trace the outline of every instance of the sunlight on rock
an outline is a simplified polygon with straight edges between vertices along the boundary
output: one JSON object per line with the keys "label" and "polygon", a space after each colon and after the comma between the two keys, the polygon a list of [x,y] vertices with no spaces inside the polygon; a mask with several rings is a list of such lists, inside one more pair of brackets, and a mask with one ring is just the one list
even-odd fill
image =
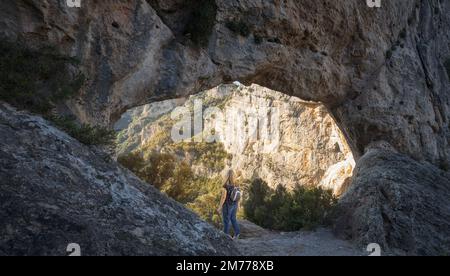
{"label": "sunlight on rock", "polygon": [[[348,188],[355,163],[350,149],[342,133],[324,106],[320,103],[308,102],[256,85],[247,87],[236,82],[229,85],[222,85],[213,89],[199,93],[186,99],[176,99],[151,104],[129,110],[116,124],[116,129],[120,131],[118,143],[118,156],[135,151],[153,151],[174,153],[178,158],[188,162],[197,174],[207,175],[212,178],[221,175],[223,171],[231,168],[242,173],[242,177],[247,180],[261,178],[273,188],[281,185],[291,189],[297,185],[318,186],[332,190],[335,195],[339,196]],[[202,149],[194,142],[214,142],[221,145],[230,157],[223,161],[222,167],[214,169],[198,155],[187,155],[183,152],[173,152],[173,146],[178,143],[171,138],[170,133],[176,122],[170,115],[177,108],[184,108],[192,112],[200,102],[204,113],[200,130],[192,125],[193,137],[182,142],[189,142],[193,148]],[[207,112],[213,110],[212,114]]]}

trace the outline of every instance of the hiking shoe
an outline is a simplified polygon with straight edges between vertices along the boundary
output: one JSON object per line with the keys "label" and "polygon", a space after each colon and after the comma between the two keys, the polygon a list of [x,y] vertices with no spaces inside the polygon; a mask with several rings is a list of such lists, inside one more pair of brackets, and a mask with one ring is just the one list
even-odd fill
{"label": "hiking shoe", "polygon": [[240,234],[239,234],[235,236],[234,235],[233,240],[238,240],[240,238]]}

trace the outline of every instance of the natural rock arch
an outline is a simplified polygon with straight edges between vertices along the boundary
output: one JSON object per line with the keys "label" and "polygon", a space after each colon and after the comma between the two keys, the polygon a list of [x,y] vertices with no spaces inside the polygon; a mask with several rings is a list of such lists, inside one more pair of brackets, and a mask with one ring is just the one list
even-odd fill
{"label": "natural rock arch", "polygon": [[[324,102],[346,135],[358,161],[354,187],[342,204],[345,210],[338,224],[340,231],[358,239],[363,243],[375,241],[408,253],[434,253],[449,247],[449,185],[447,169],[450,162],[449,131],[449,78],[443,65],[450,56],[449,41],[450,3],[443,1],[384,1],[381,9],[371,9],[361,0],[339,1],[264,1],[256,0],[234,1],[184,1],[134,0],[124,3],[84,0],[81,9],[69,8],[53,0],[45,3],[24,1],[2,3],[0,22],[5,26],[0,33],[11,39],[23,38],[32,46],[47,43],[55,44],[63,52],[79,57],[90,80],[80,97],[65,105],[83,121],[109,125],[128,108],[157,100],[187,95],[233,80],[247,84],[254,83],[304,99]],[[213,20],[196,11],[212,3],[214,7]],[[414,221],[406,217],[411,211],[416,217]],[[198,19],[205,20],[192,25]]]}
{"label": "natural rock arch", "polygon": [[[350,148],[343,134],[325,107],[320,103],[305,101],[257,85],[245,86],[236,82],[232,84],[224,85],[184,98],[153,103],[128,110],[113,127],[119,133],[116,145],[116,154],[119,158],[139,151],[144,156],[149,156],[151,152],[169,154],[195,167],[194,173],[207,176],[211,179],[223,177],[230,168],[241,175],[241,179],[248,181],[263,180],[270,188],[275,189],[279,186],[292,190],[298,185],[324,188],[331,190],[336,197],[340,197],[349,187],[355,162]],[[205,143],[218,147],[208,149],[214,152],[222,152],[228,154],[220,165],[205,161],[202,157],[205,152]],[[182,144],[190,146],[177,151]]]}
{"label": "natural rock arch", "polygon": [[[450,57],[448,42],[448,4],[437,1],[388,1],[379,9],[369,8],[364,1],[280,1],[270,2],[257,0],[235,1],[188,1],[133,0],[123,3],[84,1],[81,9],[65,7],[54,0],[47,4],[37,3],[32,13],[30,5],[21,1],[3,4],[2,22],[7,27],[0,32],[10,38],[25,38],[30,45],[55,44],[62,51],[80,58],[89,80],[84,92],[67,106],[82,120],[109,125],[128,108],[162,99],[166,99],[199,92],[233,80],[248,84],[254,83],[304,99],[322,102],[328,107],[348,137],[357,157],[362,155],[366,146],[375,141],[384,140],[400,151],[420,160],[426,160],[435,164],[450,163],[448,113],[449,106],[448,81],[444,66],[445,60]],[[215,5],[215,13],[204,14],[202,9],[207,3]],[[203,42],[194,43],[192,37],[205,37]],[[203,28],[195,27],[203,23],[212,25]]]}

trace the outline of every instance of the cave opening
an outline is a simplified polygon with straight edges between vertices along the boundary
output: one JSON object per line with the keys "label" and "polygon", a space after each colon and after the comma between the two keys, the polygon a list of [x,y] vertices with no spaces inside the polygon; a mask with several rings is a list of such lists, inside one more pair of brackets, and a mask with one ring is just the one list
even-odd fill
{"label": "cave opening", "polygon": [[248,86],[235,82],[231,84],[224,84],[188,97],[156,102],[128,110],[115,124],[114,128],[118,133],[116,155],[119,162],[142,179],[194,211],[205,220],[218,226],[222,223],[217,210],[225,174],[231,169],[235,172],[244,194],[238,217],[272,230],[294,231],[306,228],[313,228],[325,223],[331,210],[350,185],[355,163],[352,151],[345,137],[326,107],[321,103],[306,101],[255,84]]}

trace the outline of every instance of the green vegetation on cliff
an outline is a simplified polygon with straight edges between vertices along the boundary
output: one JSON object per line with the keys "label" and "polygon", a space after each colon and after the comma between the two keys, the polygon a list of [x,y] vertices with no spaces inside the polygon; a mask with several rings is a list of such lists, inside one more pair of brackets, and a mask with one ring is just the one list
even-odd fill
{"label": "green vegetation on cliff", "polygon": [[265,228],[276,230],[289,231],[296,231],[302,229],[313,229],[319,226],[328,224],[338,200],[332,195],[332,191],[325,190],[319,187],[311,187],[299,186],[295,187],[293,191],[286,190],[283,186],[279,186],[275,189],[271,189],[264,181],[257,179],[247,185],[246,198],[244,205],[244,216],[249,220]]}
{"label": "green vegetation on cliff", "polygon": [[75,68],[79,62],[74,58],[61,55],[52,47],[45,47],[35,50],[27,48],[20,43],[11,43],[4,41],[0,41],[0,52],[2,53],[0,57],[0,99],[5,101],[17,107],[29,110],[37,113],[44,114],[50,111],[56,103],[66,100],[75,94],[83,86],[85,79],[84,75]]}
{"label": "green vegetation on cliff", "polygon": [[[296,231],[302,229],[313,229],[319,226],[328,224],[338,200],[333,196],[331,191],[316,187],[297,186],[293,191],[288,191],[282,185],[273,190],[263,180],[258,179],[243,184],[244,194],[243,211],[240,215],[261,226],[269,229],[287,231]],[[216,212],[222,189],[222,179],[220,175],[209,177],[196,174],[188,162],[171,153],[161,153],[154,151],[144,153],[134,152],[120,157],[119,162],[125,167],[132,171],[143,180],[153,185],[166,194],[179,202],[184,204],[199,215],[203,219],[217,226],[222,222],[220,216]],[[178,144],[176,152],[183,149],[187,155],[200,149],[194,149],[194,144],[183,144]],[[201,154],[196,153],[198,158]],[[199,148],[206,150],[203,146]]]}
{"label": "green vegetation on cliff", "polygon": [[78,124],[75,120],[68,117],[54,116],[47,117],[54,125],[82,143],[86,145],[109,145],[113,144],[116,138],[116,133],[112,130],[105,127],[95,126],[97,127],[87,124]]}
{"label": "green vegetation on cliff", "polygon": [[225,162],[233,157],[230,154],[226,152],[222,144],[221,143],[193,142],[180,142],[170,146],[170,151],[179,156],[183,156],[192,159],[192,165],[200,165],[210,169],[217,173],[221,171],[225,168]]}
{"label": "green vegetation on cliff", "polygon": [[221,144],[211,143],[176,143],[165,148],[166,152],[159,151],[145,147],[145,151],[136,151],[119,157],[118,160],[123,166],[131,170],[140,178],[179,202],[184,204],[195,212],[203,219],[217,226],[220,226],[220,216],[214,212],[217,208],[221,192],[222,180],[219,175],[208,177],[194,171],[189,160],[196,164],[210,164],[208,168],[217,172],[221,170],[227,157]]}
{"label": "green vegetation on cliff", "polygon": [[[222,188],[221,172],[229,166],[234,156],[226,151],[223,143],[195,142],[201,140],[201,136],[211,131],[208,127],[187,141],[179,142],[174,142],[170,136],[173,127],[176,122],[170,118],[170,110],[160,116],[148,117],[149,111],[154,108],[157,114],[165,110],[163,105],[158,109],[155,105],[142,112],[145,116],[130,113],[126,118],[131,122],[127,128],[123,130],[120,139],[123,146],[119,152],[136,151],[120,157],[119,161],[125,166],[137,174],[140,178],[153,185],[161,191],[194,211],[204,219],[216,225],[220,225],[220,214],[216,213]],[[310,229],[325,224],[333,210],[336,201],[331,192],[316,188],[299,187],[288,191],[281,186],[274,190],[260,180],[250,181],[243,179],[244,201],[240,209],[239,216],[267,228],[276,230],[293,231],[305,228]],[[204,109],[211,107],[217,107],[222,108],[229,104],[231,108],[234,103],[239,103],[240,97],[250,97],[248,93],[256,93],[255,88],[244,89],[239,86],[234,86],[231,91],[219,88],[215,91],[198,94],[182,104],[193,113],[196,101],[201,101]],[[266,156],[264,166],[270,171],[275,172],[286,169],[279,166],[274,157]],[[258,98],[266,104],[271,104],[279,98],[276,94],[263,93]],[[291,107],[298,118],[304,111],[304,106]],[[210,117],[204,116],[205,126],[209,123]],[[242,170],[247,170],[251,167],[242,166]],[[250,124],[247,117],[245,125]],[[270,187],[276,186],[273,182]]]}
{"label": "green vegetation on cliff", "polygon": [[42,47],[38,49],[31,49],[18,42],[13,43],[5,41],[0,41],[0,99],[18,108],[28,110],[42,115],[53,123],[57,127],[81,142],[87,145],[99,145],[112,144],[115,139],[115,133],[107,128],[88,125],[89,124],[78,124],[75,120],[68,117],[56,116],[51,113],[52,109],[58,104],[74,96],[81,89],[85,82],[85,77],[78,68],[80,62],[75,58],[62,55],[53,47]]}

